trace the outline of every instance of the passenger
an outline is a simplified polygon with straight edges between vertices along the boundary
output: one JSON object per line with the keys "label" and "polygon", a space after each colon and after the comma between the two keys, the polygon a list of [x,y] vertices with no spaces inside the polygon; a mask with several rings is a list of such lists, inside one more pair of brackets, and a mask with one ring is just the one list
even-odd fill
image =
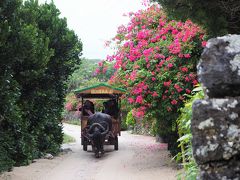
{"label": "passenger", "polygon": [[117,119],[119,111],[118,106],[116,100],[113,99],[105,102],[103,102],[104,109],[103,112],[107,114],[108,114],[116,119]]}
{"label": "passenger", "polygon": [[86,100],[83,105],[82,112],[84,117],[85,116],[89,116],[95,113],[94,105],[93,102],[89,101],[91,100]]}

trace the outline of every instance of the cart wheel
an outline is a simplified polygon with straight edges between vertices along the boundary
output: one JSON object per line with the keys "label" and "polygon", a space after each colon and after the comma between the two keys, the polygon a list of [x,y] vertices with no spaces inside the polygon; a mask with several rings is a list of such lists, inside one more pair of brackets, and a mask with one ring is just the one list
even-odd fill
{"label": "cart wheel", "polygon": [[118,150],[118,137],[116,135],[115,139],[114,150]]}
{"label": "cart wheel", "polygon": [[87,151],[87,147],[88,143],[87,138],[83,138],[83,150],[86,151]]}

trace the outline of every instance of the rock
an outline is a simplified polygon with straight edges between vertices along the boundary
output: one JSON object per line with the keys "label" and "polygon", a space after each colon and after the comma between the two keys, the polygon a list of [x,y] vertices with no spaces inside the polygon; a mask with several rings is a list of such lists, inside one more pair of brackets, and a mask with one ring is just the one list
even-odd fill
{"label": "rock", "polygon": [[199,80],[203,85],[205,89],[205,93],[211,98],[216,98],[230,96],[234,97],[235,96],[240,96],[240,39],[240,35],[227,35],[227,36],[210,39],[207,43],[207,45],[202,54],[201,59],[198,65],[198,72]]}
{"label": "rock", "polygon": [[222,161],[218,162],[210,163],[206,165],[200,165],[200,169],[201,169],[199,176],[199,179],[202,180],[224,180],[239,180],[240,178],[240,160],[239,162],[240,157],[239,156],[227,161]]}
{"label": "rock", "polygon": [[62,148],[61,146],[60,151],[60,152],[65,153],[72,152],[72,149],[70,148]]}
{"label": "rock", "polygon": [[193,137],[192,141],[193,147],[193,154],[195,159],[198,164],[204,164],[210,162],[224,160],[228,160],[233,158],[237,155],[240,155],[240,97],[236,98],[203,100],[198,100],[194,102],[193,107],[193,114],[191,128],[192,133]]}
{"label": "rock", "polygon": [[44,155],[44,159],[47,159],[52,160],[54,158],[52,154],[48,153]]}
{"label": "rock", "polygon": [[200,165],[200,169],[201,169],[199,176],[198,176],[200,180],[204,179],[209,180],[225,179],[226,180],[239,180],[240,178],[240,158],[239,156],[227,161],[223,161],[215,162],[203,165]]}
{"label": "rock", "polygon": [[193,103],[193,111],[191,129],[193,137],[192,139],[193,155],[200,169],[198,179],[209,180],[221,179],[222,180],[240,180],[240,35],[227,35],[227,36],[215,38],[208,41],[207,46],[202,54],[198,67],[198,71],[199,81],[203,84],[206,100],[198,100]]}
{"label": "rock", "polygon": [[204,179],[208,180],[215,179],[240,179],[240,97],[231,97],[223,99],[216,99],[198,100],[194,102],[193,107],[193,112],[191,128],[192,133],[193,137],[192,141],[193,149],[193,155],[196,161],[200,168],[199,179]]}
{"label": "rock", "polygon": [[163,143],[164,143],[164,141],[162,137],[158,135],[156,135],[156,142]]}

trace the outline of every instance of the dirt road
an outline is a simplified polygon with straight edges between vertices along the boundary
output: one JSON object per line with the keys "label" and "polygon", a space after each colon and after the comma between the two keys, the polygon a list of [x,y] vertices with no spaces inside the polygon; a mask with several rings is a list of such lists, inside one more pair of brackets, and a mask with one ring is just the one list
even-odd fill
{"label": "dirt road", "polygon": [[119,150],[115,152],[113,146],[105,146],[105,150],[106,152],[102,158],[96,159],[91,151],[91,147],[89,145],[87,153],[83,151],[80,143],[80,127],[78,126],[64,124],[64,132],[76,138],[77,142],[67,145],[63,145],[64,148],[71,148],[72,152],[56,157],[52,160],[40,159],[28,166],[14,168],[12,172],[6,173],[0,176],[0,179],[9,180],[172,180],[176,179],[177,171],[172,169],[170,166],[170,160],[164,144],[155,143],[154,138],[146,136],[134,135],[127,132],[122,132],[122,136],[119,139]]}

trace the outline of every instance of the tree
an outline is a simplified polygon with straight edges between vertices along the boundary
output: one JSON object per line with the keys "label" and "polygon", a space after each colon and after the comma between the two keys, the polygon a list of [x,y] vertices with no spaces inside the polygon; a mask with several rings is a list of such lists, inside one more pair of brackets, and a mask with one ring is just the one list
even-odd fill
{"label": "tree", "polygon": [[[0,104],[0,171],[11,169],[12,165],[21,163],[26,164],[31,157],[32,153],[31,144],[34,144],[30,135],[27,131],[28,126],[28,122],[22,116],[23,114],[20,108],[19,100],[21,93],[21,87],[15,78],[14,65],[15,67],[16,63],[21,61],[22,53],[19,48],[17,53],[17,48],[15,43],[17,39],[20,40],[27,39],[28,33],[26,27],[17,28],[20,26],[20,21],[18,15],[21,5],[21,1],[17,0],[4,0],[0,2],[1,11],[0,12],[0,27],[1,31],[0,38],[0,96],[1,99]],[[30,54],[26,54],[27,57]],[[31,52],[32,47],[29,51]],[[23,51],[25,50],[23,47]]]}
{"label": "tree", "polygon": [[73,90],[91,85],[98,82],[99,81],[95,76],[95,69],[97,68],[98,64],[101,61],[98,59],[87,59],[83,58],[82,61],[81,65],[77,66],[77,68],[68,79],[67,83],[68,85],[68,93],[69,93]]}
{"label": "tree", "polygon": [[168,14],[170,16],[177,19],[184,21],[190,18],[194,22],[206,28],[210,36],[219,36],[227,34],[227,33],[232,34],[239,33],[240,29],[240,18],[239,20],[240,12],[240,5],[238,0],[200,0],[202,1],[196,0],[151,0],[158,2]]}
{"label": "tree", "polygon": [[[25,23],[30,26],[35,25],[38,29],[37,36],[43,34],[45,41],[46,41],[45,46],[49,51],[44,59],[43,52],[43,48],[39,48],[42,53],[34,58],[33,59],[37,62],[41,62],[45,67],[38,67],[39,77],[32,74],[27,74],[27,77],[18,76],[20,81],[23,80],[21,84],[22,86],[21,100],[23,105],[23,112],[29,112],[25,114],[25,118],[29,119],[30,121],[29,131],[34,135],[36,135],[37,143],[37,149],[41,152],[49,152],[54,153],[58,152],[59,147],[62,142],[62,128],[60,124],[61,120],[61,114],[63,107],[66,88],[65,83],[68,77],[74,70],[76,65],[80,64],[80,60],[79,56],[81,55],[82,45],[78,38],[73,31],[69,30],[67,26],[67,22],[65,18],[61,19],[59,16],[60,12],[53,3],[41,5],[38,5],[37,1],[32,0],[25,2],[21,9],[20,16]],[[44,65],[44,61],[46,58],[47,60]],[[41,61],[37,59],[41,57]]]}

